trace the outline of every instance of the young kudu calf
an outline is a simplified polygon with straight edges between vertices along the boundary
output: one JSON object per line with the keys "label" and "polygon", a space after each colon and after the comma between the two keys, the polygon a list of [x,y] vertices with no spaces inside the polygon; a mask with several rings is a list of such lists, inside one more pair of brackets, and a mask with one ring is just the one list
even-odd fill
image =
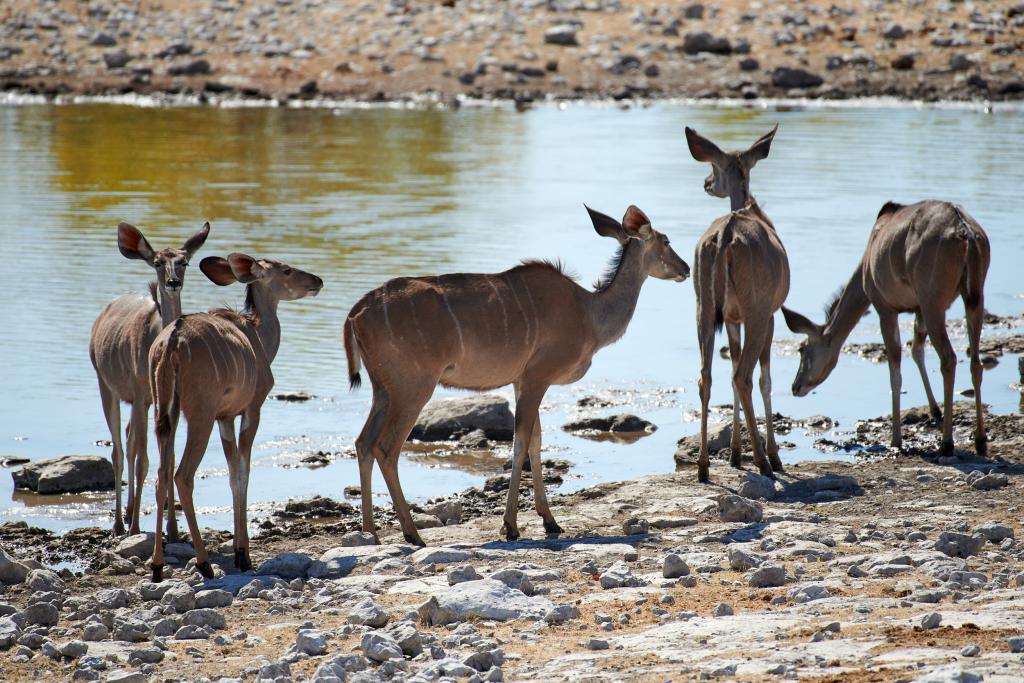
{"label": "young kudu calf", "polygon": [[[247,491],[251,450],[258,427],[261,407],[275,382],[270,367],[280,345],[280,328],[277,312],[278,302],[317,295],[323,284],[319,277],[270,259],[257,259],[235,252],[226,259],[208,256],[199,266],[212,282],[225,286],[237,281],[247,284],[245,306],[241,314],[225,309],[183,316],[163,331],[153,344],[150,361],[160,459],[157,483],[156,535],[152,560],[153,582],[161,581],[163,564],[161,530],[162,504],[175,483],[196,554],[196,568],[209,579],[214,575],[196,519],[193,501],[194,476],[206,450],[215,421],[218,425],[228,468],[233,501],[235,565],[244,572],[251,567],[248,550],[247,517]],[[174,456],[171,440],[181,413],[188,423],[187,439],[178,470],[174,472]],[[236,444],[235,417],[242,417]]]}
{"label": "young kudu calf", "polygon": [[[712,163],[712,172],[704,182],[707,194],[730,199],[731,213],[715,220],[697,243],[694,261],[697,327],[701,360],[700,394],[701,402],[701,441],[698,465],[698,480],[709,482],[709,459],[707,447],[707,425],[715,335],[724,323],[726,327],[733,370],[734,405],[731,444],[731,465],[741,467],[740,407],[744,414],[753,449],[753,460],[763,475],[770,476],[783,470],[774,435],[771,402],[770,356],[774,327],[773,316],[785,300],[789,290],[790,274],[786,251],[773,225],[749,192],[749,173],[756,163],[768,155],[777,126],[745,151],[725,152],[690,128],[686,128],[686,137],[691,154],[697,161]],[[760,365],[760,387],[765,409],[767,457],[759,436],[752,400],[753,370],[758,361]]]}
{"label": "young kudu calf", "polygon": [[[981,394],[982,371],[978,350],[984,311],[984,284],[990,261],[990,244],[982,227],[960,206],[931,199],[906,206],[890,202],[882,206],[861,261],[846,286],[828,308],[825,325],[817,325],[794,311],[782,309],[791,331],[807,335],[800,348],[800,366],[792,387],[795,396],[804,396],[827,378],[836,364],[844,342],[871,304],[878,314],[889,366],[892,398],[891,446],[902,447],[900,414],[901,368],[902,351],[898,325],[898,313],[914,312],[916,316],[911,354],[920,372],[933,418],[943,422],[941,453],[952,453],[952,404],[956,357],[945,328],[945,313],[958,294],[964,302],[976,412],[975,448],[982,457],[987,451]],[[943,411],[938,408],[926,372],[924,350],[926,334],[939,355],[944,387]]]}
{"label": "young kudu calf", "polygon": [[[141,491],[148,469],[147,440],[147,414],[151,401],[148,366],[150,347],[161,330],[181,315],[180,293],[189,261],[205,242],[210,227],[208,222],[179,248],[153,249],[140,231],[126,222],[118,225],[118,248],[126,258],[142,260],[157,272],[157,280],[150,290],[150,296],[127,294],[116,299],[105,307],[93,324],[90,341],[90,357],[96,372],[103,409],[111,436],[115,487],[115,511],[114,534],[125,534],[124,521],[128,521],[130,534],[139,534]],[[131,413],[127,431],[127,451],[122,445],[120,430],[120,401],[131,403]],[[129,471],[126,515],[122,509],[122,479],[125,454]],[[176,540],[177,532],[172,505],[168,522],[168,534]]]}
{"label": "young kudu calf", "polygon": [[570,384],[584,376],[596,351],[622,337],[634,312],[641,286],[648,276],[682,282],[689,274],[689,266],[670,248],[668,238],[651,227],[649,219],[637,207],[630,206],[621,222],[587,208],[597,234],[616,239],[621,245],[608,274],[593,292],[581,288],[556,265],[532,260],[498,274],[457,274],[393,279],[365,295],[351,310],[343,326],[351,387],[360,385],[360,365],[364,363],[374,391],[368,419],[356,442],[362,498],[362,530],[376,535],[372,516],[371,473],[376,459],[386,482],[407,541],[423,546],[401,488],[397,472],[400,450],[436,385],[485,391],[512,383],[516,396],[512,475],[502,530],[510,541],[519,537],[517,522],[519,484],[524,460],[529,452],[537,508],[547,532],[561,532],[547,503],[541,471],[541,432],[538,411],[543,396],[551,384]]}

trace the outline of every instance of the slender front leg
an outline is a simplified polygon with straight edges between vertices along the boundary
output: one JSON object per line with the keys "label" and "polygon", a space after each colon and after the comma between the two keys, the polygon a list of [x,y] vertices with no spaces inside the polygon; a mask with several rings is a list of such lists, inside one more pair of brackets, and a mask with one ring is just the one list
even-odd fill
{"label": "slender front leg", "polygon": [[[736,469],[742,467],[742,443],[741,420],[741,407],[738,394],[733,390],[733,408],[732,431],[730,443],[730,465]],[[733,374],[735,375],[741,353],[741,334],[740,325],[736,323],[726,323],[726,328],[728,340],[728,345]]]}
{"label": "slender front leg", "polygon": [[948,336],[945,326],[945,312],[941,310],[922,309],[923,316],[932,344],[940,358],[940,368],[943,378],[943,411],[942,442],[939,451],[941,455],[949,455],[953,453],[952,425],[953,421],[953,397],[955,373],[956,355]]}
{"label": "slender front leg", "polygon": [[[527,456],[532,439],[533,426],[538,420],[537,416],[541,398],[547,387],[539,388],[520,385],[516,403],[513,448],[513,465],[502,530],[508,540],[515,540],[520,537],[517,522],[519,486],[523,464]],[[543,492],[543,482],[539,467],[539,458],[536,464],[531,461],[531,465],[539,468],[532,472],[535,481],[540,481],[540,487]]]}
{"label": "slender front leg", "polygon": [[987,456],[987,438],[981,390],[983,374],[983,367],[980,360],[980,338],[982,329],[984,308],[983,301],[983,295],[979,293],[977,300],[972,306],[967,306],[965,301],[966,318],[969,341],[970,365],[975,398],[976,419],[975,442],[976,454],[981,457]]}
{"label": "slender front leg", "polygon": [[770,318],[764,343],[760,357],[760,369],[759,386],[762,396],[765,413],[767,453],[773,471],[777,473],[783,473],[784,469],[779,456],[779,451],[774,432],[774,420],[771,399],[772,386],[771,377],[771,351],[774,329],[774,318]]}
{"label": "slender front leg", "polygon": [[739,363],[733,377],[733,389],[739,396],[752,446],[754,463],[762,475],[772,477],[774,473],[771,465],[767,459],[756,422],[756,415],[753,409],[752,397],[753,381],[753,371],[763,350],[767,324],[765,320],[747,321],[745,329],[745,337]]}
{"label": "slender front leg", "polygon": [[149,467],[147,448],[148,433],[147,418],[148,407],[143,400],[133,401],[130,422],[131,434],[129,438],[129,452],[131,456],[128,461],[129,465],[129,480],[134,479],[134,488],[130,484],[129,503],[127,513],[129,520],[129,533],[134,535],[140,533],[141,495]]}
{"label": "slender front leg", "polygon": [[901,365],[902,351],[898,323],[898,314],[894,311],[878,309],[881,331],[886,351],[890,374],[892,410],[891,427],[891,446],[898,449],[902,448],[900,397],[902,380],[901,375]]}
{"label": "slender front leg", "polygon": [[697,322],[700,333],[700,377],[699,381],[700,395],[700,454],[697,458],[697,481],[704,483],[711,481],[711,464],[708,457],[708,404],[711,400],[711,368],[712,360],[715,356],[715,323],[713,318],[707,325],[700,325],[701,315],[697,312]]}
{"label": "slender front leg", "polygon": [[234,418],[222,418],[217,420],[221,440],[229,475],[229,482],[232,498],[233,522],[233,547],[235,554],[235,566],[240,568],[239,561],[239,542],[242,536],[239,528],[237,511],[240,505],[239,496],[238,476],[239,472],[238,461],[239,454],[235,436],[234,423]]}
{"label": "slender front leg", "polygon": [[120,430],[120,402],[106,386],[101,379],[98,383],[102,406],[109,431],[111,435],[112,447],[111,456],[114,473],[115,501],[115,508],[113,532],[118,536],[125,535],[124,512],[122,505],[123,493],[123,471],[125,456]]}
{"label": "slender front leg", "polygon": [[[168,543],[175,543],[179,542],[179,536],[175,503],[174,485],[172,484],[167,487],[167,496],[166,500],[167,512],[167,519],[166,530]],[[175,451],[175,440],[180,414],[176,399],[174,400],[170,417],[171,431],[167,440],[171,463],[169,471],[173,474],[174,469]]]}
{"label": "slender front leg", "polygon": [[260,421],[260,407],[263,401],[259,401],[241,416],[239,435],[237,475],[238,501],[234,510],[235,525],[238,530],[236,535],[234,547],[235,553],[235,564],[242,572],[247,571],[252,567],[249,552],[250,544],[247,521],[247,491],[249,480],[251,452]]}
{"label": "slender front leg", "polygon": [[541,428],[538,411],[533,420],[529,451],[536,509],[538,514],[542,517],[545,531],[550,534],[560,534],[563,530],[557,523],[550,508],[546,495],[546,491],[544,483],[541,459]]}
{"label": "slender front leg", "polygon": [[915,316],[914,334],[911,349],[912,358],[918,368],[921,375],[932,418],[939,423],[942,419],[942,413],[938,406],[933,393],[927,373],[925,361],[925,347],[927,332],[920,311]]}

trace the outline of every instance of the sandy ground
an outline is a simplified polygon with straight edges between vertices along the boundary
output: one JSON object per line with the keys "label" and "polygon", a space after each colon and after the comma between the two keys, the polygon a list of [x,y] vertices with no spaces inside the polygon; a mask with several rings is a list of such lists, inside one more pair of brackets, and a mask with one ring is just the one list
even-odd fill
{"label": "sandy ground", "polygon": [[1024,30],[1024,8],[1013,0],[980,3],[921,0],[910,3],[853,0],[753,3],[724,0],[708,4],[609,0],[354,1],[300,0],[141,0],[128,6],[101,2],[7,0],[0,9],[0,87],[12,92],[54,95],[193,95],[203,100],[224,98],[399,100],[452,102],[459,97],[510,99],[522,103],[544,98],[729,98],[798,97],[841,99],[862,96],[888,96],[926,100],[1014,100],[1023,96],[1021,41]]}

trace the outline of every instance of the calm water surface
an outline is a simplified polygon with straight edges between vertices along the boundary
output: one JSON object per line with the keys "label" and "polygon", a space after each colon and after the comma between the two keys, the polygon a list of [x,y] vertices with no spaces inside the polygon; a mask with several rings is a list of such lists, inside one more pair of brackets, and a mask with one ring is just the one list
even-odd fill
{"label": "calm water surface", "polygon": [[[283,343],[274,367],[278,390],[303,390],[318,396],[307,404],[268,403],[264,410],[250,485],[252,507],[316,493],[337,497],[359,477],[350,456],[315,472],[295,465],[303,455],[316,450],[349,451],[367,413],[371,391],[348,392],[339,330],[347,310],[365,291],[394,276],[507,269],[526,257],[562,258],[588,284],[601,274],[616,245],[594,234],[582,204],[619,216],[631,202],[641,207],[689,263],[699,234],[729,205],[702,193],[707,168],[689,158],[682,132],[689,124],[728,147],[746,146],[778,121],[781,125],[770,156],[754,170],[752,187],[785,241],[793,272],[790,306],[815,316],[828,296],[853,271],[881,203],[934,197],[960,202],[981,222],[994,244],[986,307],[1000,315],[1024,311],[1021,238],[1024,114],[929,109],[735,110],[664,105],[630,110],[583,105],[518,112],[494,109],[452,111],[141,108],[107,105],[0,107],[0,380],[0,453],[37,459],[64,454],[109,454],[94,442],[108,438],[87,349],[90,324],[106,302],[126,291],[143,291],[153,271],[117,253],[115,225],[122,219],[141,227],[155,248],[179,244],[208,219],[213,229],[200,257],[236,251],[278,258],[322,276],[326,284],[320,297],[282,305]],[[580,384],[550,390],[543,411],[545,450],[578,463],[564,489],[672,469],[675,440],[696,430],[698,360],[692,285],[651,280],[644,288],[632,325],[623,340],[601,352]],[[775,409],[789,416],[832,415],[843,429],[889,410],[887,368],[856,357],[844,357],[831,379],[809,398],[795,399],[789,391],[797,359],[780,351],[773,361]],[[591,442],[561,432],[579,397],[596,392],[625,404],[606,412],[629,410],[653,420],[661,429],[633,445]],[[112,494],[45,500],[13,493],[8,475],[0,471],[0,516],[55,528],[108,523]],[[470,463],[407,454],[401,468],[406,494],[416,501],[478,483],[501,462],[493,457]],[[201,468],[196,497],[203,525],[230,526],[229,493],[220,445],[215,440]],[[214,287],[196,268],[189,272],[182,298],[186,312],[242,302],[243,290]],[[1015,363],[1010,357],[986,375],[984,397],[998,413],[1016,410]],[[794,430],[783,461],[822,457],[802,430]],[[924,394],[911,363],[906,363],[904,406],[923,404]],[[717,360],[712,402],[730,403],[727,362]],[[853,341],[881,341],[873,313],[861,322]],[[961,361],[956,388],[969,387],[969,374]],[[147,514],[152,513],[152,477],[144,495]],[[935,356],[929,358],[934,383],[942,384]],[[382,480],[375,479],[380,504],[388,504]],[[776,337],[790,336],[778,315]]]}

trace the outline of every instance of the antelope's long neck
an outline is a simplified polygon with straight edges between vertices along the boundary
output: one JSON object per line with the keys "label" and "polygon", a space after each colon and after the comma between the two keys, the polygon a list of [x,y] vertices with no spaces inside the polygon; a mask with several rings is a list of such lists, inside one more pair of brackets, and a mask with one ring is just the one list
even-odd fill
{"label": "antelope's long neck", "polygon": [[162,326],[166,327],[180,317],[182,312],[180,297],[180,289],[172,293],[167,291],[161,287],[157,286],[156,290],[157,294],[157,303],[161,320]]}
{"label": "antelope's long neck", "polygon": [[749,177],[743,176],[742,182],[737,182],[730,185],[730,211],[734,212],[743,208],[748,202],[753,200],[749,190]]}
{"label": "antelope's long neck", "polygon": [[859,265],[844,288],[824,329],[824,335],[831,350],[838,354],[842,345],[851,333],[860,319],[868,310],[870,303],[863,288],[862,271],[862,266]]}
{"label": "antelope's long neck", "polygon": [[256,332],[262,344],[268,360],[272,363],[279,348],[280,342],[280,325],[277,310],[279,299],[265,286],[257,282],[247,285],[245,306],[243,312],[256,315]]}
{"label": "antelope's long neck", "polygon": [[607,284],[594,293],[590,309],[593,327],[600,347],[606,346],[614,342],[624,334],[634,312],[641,288],[648,274],[643,270],[643,246],[638,240],[628,239],[625,244],[617,268]]}

